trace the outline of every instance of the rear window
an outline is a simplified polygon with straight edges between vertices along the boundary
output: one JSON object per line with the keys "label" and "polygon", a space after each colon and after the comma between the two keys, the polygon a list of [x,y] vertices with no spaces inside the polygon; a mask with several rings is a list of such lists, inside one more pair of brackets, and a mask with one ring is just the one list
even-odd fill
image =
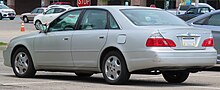
{"label": "rear window", "polygon": [[124,15],[133,23],[138,26],[142,26],[155,25],[182,25],[180,26],[185,25],[183,26],[188,25],[185,22],[174,15],[171,14],[165,11],[161,10],[156,10],[140,9],[127,9],[125,10],[121,10]]}

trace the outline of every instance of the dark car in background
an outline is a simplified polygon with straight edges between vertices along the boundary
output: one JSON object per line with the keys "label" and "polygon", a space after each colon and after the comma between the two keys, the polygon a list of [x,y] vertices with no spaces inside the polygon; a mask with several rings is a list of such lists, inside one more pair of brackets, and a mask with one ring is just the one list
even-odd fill
{"label": "dark car in background", "polygon": [[177,16],[185,21],[186,21],[193,18],[206,13],[211,12],[211,9],[208,7],[193,7],[189,8],[184,14],[177,15]]}
{"label": "dark car in background", "polygon": [[22,18],[20,19],[24,21],[24,23],[28,23],[29,21],[33,21],[35,16],[42,13],[46,12],[47,8],[45,7],[38,7],[40,8],[36,8],[29,13],[25,13],[21,14],[20,18]]}
{"label": "dark car in background", "polygon": [[217,51],[218,57],[217,64],[220,64],[220,10],[215,10],[215,11],[208,13],[204,14],[194,18],[187,21],[188,24],[195,27],[204,28],[212,30],[212,32],[214,40],[215,45],[214,46]]}

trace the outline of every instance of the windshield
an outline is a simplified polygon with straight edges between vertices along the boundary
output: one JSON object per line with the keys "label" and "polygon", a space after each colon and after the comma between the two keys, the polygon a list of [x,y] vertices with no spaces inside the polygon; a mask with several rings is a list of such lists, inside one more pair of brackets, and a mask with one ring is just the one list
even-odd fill
{"label": "windshield", "polygon": [[8,9],[10,8],[5,5],[0,5],[0,9]]}
{"label": "windshield", "polygon": [[157,25],[187,25],[184,21],[173,15],[165,11],[161,10],[155,10],[139,9],[127,9],[125,10],[121,10],[128,19],[136,25],[139,26]]}

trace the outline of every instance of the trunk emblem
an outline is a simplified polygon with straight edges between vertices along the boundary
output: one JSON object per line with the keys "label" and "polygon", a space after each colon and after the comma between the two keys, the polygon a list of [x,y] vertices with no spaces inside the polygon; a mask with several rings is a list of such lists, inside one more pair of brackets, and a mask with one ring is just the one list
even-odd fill
{"label": "trunk emblem", "polygon": [[191,33],[187,32],[186,36],[187,34],[187,36],[191,36]]}

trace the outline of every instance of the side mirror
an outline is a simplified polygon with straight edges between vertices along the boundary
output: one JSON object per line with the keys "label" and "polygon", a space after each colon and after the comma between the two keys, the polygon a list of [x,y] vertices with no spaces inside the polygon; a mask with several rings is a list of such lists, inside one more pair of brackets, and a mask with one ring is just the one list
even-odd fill
{"label": "side mirror", "polygon": [[38,26],[40,31],[42,32],[46,32],[48,28],[46,27],[49,27],[45,24],[39,24]]}

